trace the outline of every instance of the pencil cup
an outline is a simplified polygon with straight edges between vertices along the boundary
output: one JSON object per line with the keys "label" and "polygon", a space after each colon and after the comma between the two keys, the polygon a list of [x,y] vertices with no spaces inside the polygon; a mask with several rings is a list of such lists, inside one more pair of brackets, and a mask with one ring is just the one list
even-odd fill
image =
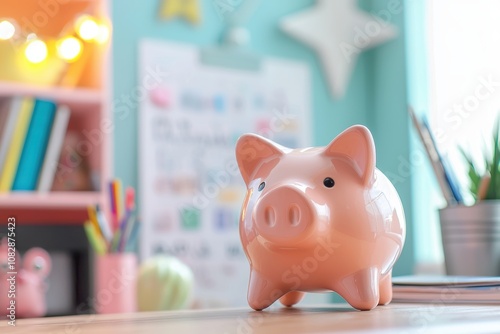
{"label": "pencil cup", "polygon": [[119,313],[126,313],[135,312],[137,303],[136,298],[137,264],[137,256],[132,253],[113,253],[100,256],[96,258],[95,283],[95,300],[94,304],[96,312],[100,314]]}

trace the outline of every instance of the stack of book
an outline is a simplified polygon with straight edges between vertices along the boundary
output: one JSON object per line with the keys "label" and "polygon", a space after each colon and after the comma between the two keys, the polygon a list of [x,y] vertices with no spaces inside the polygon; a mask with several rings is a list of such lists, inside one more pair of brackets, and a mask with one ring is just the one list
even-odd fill
{"label": "stack of book", "polygon": [[420,302],[421,303],[446,304],[452,303],[467,304],[500,304],[500,277],[484,277],[462,276],[402,276],[393,278],[393,302],[410,303]]}
{"label": "stack of book", "polygon": [[57,105],[52,101],[28,97],[14,96],[0,100],[0,192],[19,191],[38,191],[43,192],[50,191],[53,182],[62,148],[70,116],[70,109],[64,105]]}

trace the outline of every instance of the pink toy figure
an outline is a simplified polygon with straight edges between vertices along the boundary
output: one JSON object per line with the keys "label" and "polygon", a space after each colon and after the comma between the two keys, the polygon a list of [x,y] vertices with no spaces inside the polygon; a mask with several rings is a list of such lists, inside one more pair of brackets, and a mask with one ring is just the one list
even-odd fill
{"label": "pink toy figure", "polygon": [[243,135],[237,142],[236,153],[239,169],[248,189],[243,205],[240,220],[240,237],[251,268],[248,296],[249,305],[256,310],[265,309],[279,299],[284,306],[292,306],[301,300],[305,292],[332,290],[338,293],[352,306],[360,310],[369,310],[378,305],[388,304],[392,299],[391,271],[403,247],[405,236],[405,220],[401,201],[393,185],[375,166],[375,149],[372,135],[366,127],[358,125],[350,127],[333,140],[328,146],[319,148],[289,149],[256,135],[250,134]]}
{"label": "pink toy figure", "polygon": [[[5,316],[13,315],[17,318],[39,317],[46,315],[46,303],[45,298],[46,286],[44,280],[50,272],[51,268],[51,260],[49,254],[44,250],[40,248],[32,248],[25,253],[23,263],[20,262],[21,258],[16,251],[15,271],[9,267],[8,258],[9,249],[7,243],[7,238],[0,241],[0,315]],[[17,272],[17,274],[7,274],[11,272]],[[11,305],[14,300],[14,307]],[[11,283],[15,283],[15,287]]]}

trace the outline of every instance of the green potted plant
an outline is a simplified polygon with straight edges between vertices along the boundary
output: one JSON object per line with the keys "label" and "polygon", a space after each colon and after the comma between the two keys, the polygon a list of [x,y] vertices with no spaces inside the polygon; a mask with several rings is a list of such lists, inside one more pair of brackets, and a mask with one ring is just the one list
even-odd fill
{"label": "green potted plant", "polygon": [[440,219],[444,253],[445,257],[446,271],[448,275],[500,276],[500,141],[500,122],[498,122],[493,134],[493,152],[484,155],[485,171],[480,171],[469,154],[461,149],[468,166],[469,190],[474,199],[474,204],[469,206],[462,205],[450,206],[440,210]]}
{"label": "green potted plant", "polygon": [[479,172],[469,154],[463,150],[461,150],[467,162],[469,169],[468,174],[470,182],[470,186],[469,189],[476,202],[483,200],[500,200],[500,155],[499,132],[499,127],[497,124],[493,138],[493,153],[490,158],[486,157],[485,158],[486,173],[481,173]]}

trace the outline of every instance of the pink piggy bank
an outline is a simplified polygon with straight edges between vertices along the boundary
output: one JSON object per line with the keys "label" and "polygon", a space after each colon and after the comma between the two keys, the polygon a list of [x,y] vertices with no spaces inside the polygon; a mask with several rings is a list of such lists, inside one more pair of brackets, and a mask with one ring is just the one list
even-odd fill
{"label": "pink piggy bank", "polygon": [[243,135],[237,142],[236,153],[239,169],[248,189],[242,208],[240,220],[240,237],[251,268],[248,295],[249,305],[256,310],[265,309],[279,299],[284,306],[292,306],[301,300],[305,292],[332,290],[338,293],[352,306],[360,310],[369,310],[378,305],[388,304],[392,299],[391,269],[401,253],[405,237],[405,218],[400,198],[390,181],[375,167],[376,157],[372,135],[366,127],[358,125],[349,128],[336,137],[328,146],[319,148],[289,149],[259,136],[251,134]]}
{"label": "pink piggy bank", "polygon": [[46,285],[44,281],[51,269],[51,260],[49,254],[44,250],[40,248],[33,248],[25,253],[23,263],[20,262],[20,257],[16,252],[14,267],[10,268],[12,248],[8,247],[7,239],[0,240],[0,315],[6,316],[8,320],[14,320],[17,318],[40,317],[46,315],[46,304],[45,299]]}

